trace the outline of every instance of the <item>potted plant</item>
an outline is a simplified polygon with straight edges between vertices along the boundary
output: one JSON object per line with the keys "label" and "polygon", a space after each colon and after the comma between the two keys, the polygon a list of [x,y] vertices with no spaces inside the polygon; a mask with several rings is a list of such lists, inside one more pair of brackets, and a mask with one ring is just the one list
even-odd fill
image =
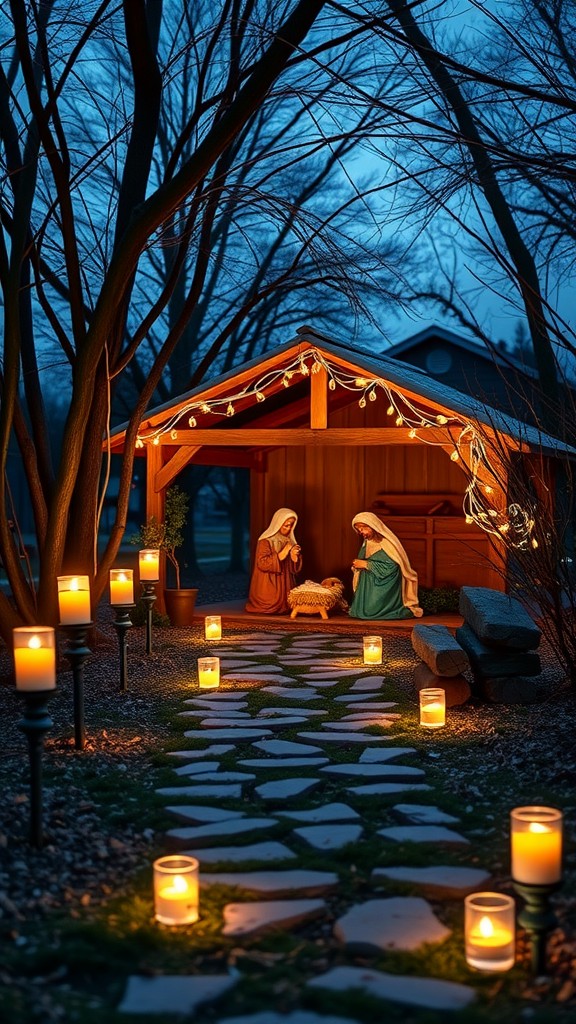
{"label": "potted plant", "polygon": [[145,548],[155,548],[164,552],[175,573],[176,587],[163,590],[167,613],[173,626],[187,626],[192,624],[197,593],[197,588],[180,588],[181,570],[176,551],[184,542],[183,530],[186,526],[189,502],[189,497],[178,485],[174,485],[166,491],[164,519],[160,522],[153,515],[137,534],[131,538],[131,543],[138,544]]}

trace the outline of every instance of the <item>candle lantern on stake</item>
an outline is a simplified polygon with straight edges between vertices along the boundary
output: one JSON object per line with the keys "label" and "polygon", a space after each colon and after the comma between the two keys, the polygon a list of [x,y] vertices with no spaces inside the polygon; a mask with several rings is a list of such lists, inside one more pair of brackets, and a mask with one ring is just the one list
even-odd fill
{"label": "candle lantern on stake", "polygon": [[30,825],[29,836],[31,844],[40,849],[42,845],[42,756],[44,736],[53,724],[47,710],[47,701],[56,686],[55,632],[51,627],[35,626],[31,627],[17,627],[13,631],[15,678],[17,690],[22,693],[25,703],[25,712],[18,726],[27,737],[29,753],[30,777]]}
{"label": "candle lantern on stake", "polygon": [[157,859],[154,863],[154,903],[156,920],[168,925],[187,925],[198,921],[199,887],[199,863],[197,859],[184,855],[170,855]]}
{"label": "candle lantern on stake", "polygon": [[218,615],[205,616],[205,640],[220,640],[222,636],[221,617]]}
{"label": "candle lantern on stake", "polygon": [[438,728],[445,725],[445,691],[440,688],[424,688],[419,692],[420,715],[420,725],[427,728]]}
{"label": "candle lantern on stake", "polygon": [[142,600],[146,606],[146,654],[152,653],[152,608],[156,599],[156,585],[159,580],[159,563],[160,553],[159,549],[141,549],[139,553],[139,573],[142,586]]}
{"label": "candle lantern on stake", "polygon": [[84,703],[84,663],[91,652],[86,642],[88,631],[91,627],[91,605],[89,579],[87,575],[66,575],[57,577],[60,625],[66,636],[66,646],[63,653],[70,663],[72,671],[73,681],[74,737],[75,749],[85,749]]}
{"label": "candle lantern on stake", "polygon": [[120,660],[120,687],[123,692],[127,689],[127,630],[133,626],[129,613],[134,609],[133,569],[111,569],[110,574],[110,602],[115,614],[114,627],[118,635]]}
{"label": "candle lantern on stake", "polygon": [[506,971],[514,967],[515,955],[515,904],[512,897],[498,893],[482,892],[468,895],[465,899],[465,950],[466,960],[469,966],[481,971]]}
{"label": "candle lantern on stake", "polygon": [[539,806],[517,807],[511,811],[511,871],[514,888],[526,903],[518,918],[520,924],[529,933],[531,949],[532,969],[536,976],[546,973],[546,935],[557,923],[550,904],[550,897],[562,884],[562,844],[563,816],[561,811],[555,808]]}
{"label": "candle lantern on stake", "polygon": [[216,657],[198,658],[198,676],[200,689],[212,689],[219,687],[220,677],[220,660]]}
{"label": "candle lantern on stake", "polygon": [[364,664],[382,664],[382,637],[378,636],[367,636],[363,638],[363,658]]}

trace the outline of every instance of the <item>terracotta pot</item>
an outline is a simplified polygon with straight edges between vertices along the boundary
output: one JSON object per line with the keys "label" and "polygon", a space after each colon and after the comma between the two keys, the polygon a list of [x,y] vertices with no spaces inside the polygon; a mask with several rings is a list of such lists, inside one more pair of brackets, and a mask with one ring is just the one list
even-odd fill
{"label": "terracotta pot", "polygon": [[170,619],[171,625],[175,627],[184,627],[191,626],[193,621],[195,605],[198,589],[164,589],[164,596],[167,614]]}

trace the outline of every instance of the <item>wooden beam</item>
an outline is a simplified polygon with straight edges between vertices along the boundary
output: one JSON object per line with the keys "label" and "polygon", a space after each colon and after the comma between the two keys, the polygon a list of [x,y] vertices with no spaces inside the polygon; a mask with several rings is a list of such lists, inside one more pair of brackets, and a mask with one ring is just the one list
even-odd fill
{"label": "wooden beam", "polygon": [[[341,428],[334,428],[318,430],[307,428],[262,429],[249,427],[238,429],[205,429],[179,430],[177,443],[182,446],[265,447],[284,447],[305,446],[316,447],[331,446],[394,445],[420,444],[418,438],[412,439],[408,428],[401,427]],[[451,433],[450,427],[422,429],[422,438],[432,444],[455,444],[460,430]],[[160,436],[160,446],[174,446],[175,442],[168,433]]]}
{"label": "wooden beam", "polygon": [[157,472],[155,477],[154,486],[155,491],[158,492],[169,486],[178,474],[192,459],[201,446],[198,445],[194,446],[186,445],[178,449],[169,461],[162,466]]}
{"label": "wooden beam", "polygon": [[326,369],[320,365],[320,369],[311,373],[310,380],[311,387],[310,394],[310,428],[325,430],[328,424],[328,377]]}

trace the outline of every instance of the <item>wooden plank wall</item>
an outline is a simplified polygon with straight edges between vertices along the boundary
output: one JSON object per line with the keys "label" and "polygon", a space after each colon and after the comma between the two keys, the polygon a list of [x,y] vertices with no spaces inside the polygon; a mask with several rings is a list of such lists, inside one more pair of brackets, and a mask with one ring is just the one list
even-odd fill
{"label": "wooden plank wall", "polygon": [[[253,555],[256,538],[268,524],[275,510],[283,506],[292,508],[299,514],[297,537],[302,546],[304,562],[302,577],[319,581],[327,576],[338,576],[350,586],[351,576],[350,565],[359,548],[358,537],[350,523],[357,512],[371,508],[379,493],[447,495],[456,509],[460,509],[466,481],[463,473],[441,448],[415,443],[383,447],[285,448],[267,452],[265,471],[251,473],[251,542]],[[503,581],[490,562],[490,538],[473,525],[466,525],[463,514],[447,517],[408,516],[392,515],[385,517],[385,522],[400,537],[423,586],[482,585],[503,589]],[[332,426],[358,426],[358,410],[350,407],[330,416]],[[373,427],[376,410],[367,409],[364,423]]]}

